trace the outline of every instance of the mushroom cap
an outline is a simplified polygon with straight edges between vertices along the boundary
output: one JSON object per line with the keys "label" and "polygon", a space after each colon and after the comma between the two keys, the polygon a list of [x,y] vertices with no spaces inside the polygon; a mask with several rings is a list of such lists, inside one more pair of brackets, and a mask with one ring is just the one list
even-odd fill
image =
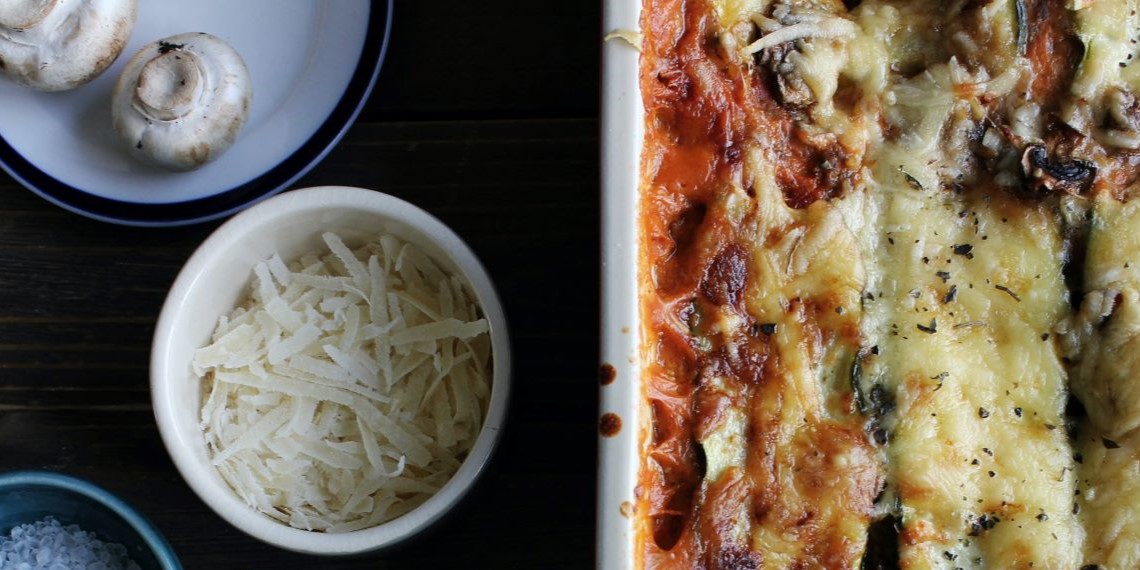
{"label": "mushroom cap", "polygon": [[137,13],[137,0],[0,0],[0,72],[18,83],[43,91],[59,91],[75,88],[92,80],[106,70],[121,53],[135,24]]}
{"label": "mushroom cap", "polygon": [[232,145],[248,117],[252,88],[250,76],[241,56],[221,38],[205,33],[184,33],[159,40],[144,47],[127,63],[115,86],[112,98],[112,115],[115,132],[134,156],[168,170],[185,171],[197,168],[215,159]]}

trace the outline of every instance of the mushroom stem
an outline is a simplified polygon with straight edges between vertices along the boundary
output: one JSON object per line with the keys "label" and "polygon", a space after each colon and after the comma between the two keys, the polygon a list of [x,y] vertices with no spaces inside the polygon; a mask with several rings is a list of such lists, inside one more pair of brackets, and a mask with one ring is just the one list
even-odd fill
{"label": "mushroom stem", "polygon": [[134,99],[136,108],[145,115],[155,120],[172,121],[183,117],[194,109],[202,94],[204,84],[199,59],[189,52],[170,50],[146,63],[140,73]]}
{"label": "mushroom stem", "polygon": [[216,158],[232,145],[248,116],[252,85],[248,71],[239,54],[221,38],[200,31],[171,36],[144,46],[127,62],[113,90],[111,105],[113,126],[124,146],[134,156],[173,171],[185,171],[200,167]]}
{"label": "mushroom stem", "polygon": [[39,25],[55,7],[59,0],[0,0],[0,26],[16,30],[25,30]]}

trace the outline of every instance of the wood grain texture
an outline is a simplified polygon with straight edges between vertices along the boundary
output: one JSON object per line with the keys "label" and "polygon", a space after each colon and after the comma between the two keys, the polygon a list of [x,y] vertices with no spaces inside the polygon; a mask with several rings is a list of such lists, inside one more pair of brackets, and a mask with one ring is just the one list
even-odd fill
{"label": "wood grain texture", "polygon": [[[421,101],[411,120],[391,119],[409,108],[413,91],[441,89],[439,85],[408,84],[423,77],[412,75],[401,85],[380,86],[366,116],[375,118],[355,125],[337,149],[294,187],[336,184],[379,189],[420,205],[455,229],[479,255],[498,286],[510,322],[515,358],[514,388],[505,436],[488,472],[456,513],[418,540],[392,551],[345,559],[325,559],[294,554],[264,545],[224,523],[197,498],[178,475],[160,441],[151,412],[147,365],[154,324],[168,288],[191,252],[219,223],[172,229],[127,228],[91,221],[55,207],[0,175],[0,470],[51,469],[84,477],[124,497],[160,527],[188,569],[309,568],[450,568],[460,566],[523,568],[588,568],[593,559],[598,272],[597,122],[593,118],[565,119],[565,108],[535,108],[517,99],[517,109],[534,117],[507,120],[446,118],[461,113],[496,115],[482,104],[503,95],[493,90],[451,107],[445,99]],[[575,96],[565,104],[589,111],[593,103]],[[471,45],[485,47],[477,37],[462,36]],[[573,55],[593,66],[590,52]],[[425,120],[436,109],[444,119]]]}
{"label": "wood grain texture", "polygon": [[364,120],[420,118],[432,119],[566,117],[593,117],[597,115],[598,64],[601,44],[601,2],[586,1],[548,2],[529,0],[499,0],[491,3],[450,0],[423,1],[397,0],[394,7],[393,30],[386,63],[381,73],[375,100],[363,114]]}

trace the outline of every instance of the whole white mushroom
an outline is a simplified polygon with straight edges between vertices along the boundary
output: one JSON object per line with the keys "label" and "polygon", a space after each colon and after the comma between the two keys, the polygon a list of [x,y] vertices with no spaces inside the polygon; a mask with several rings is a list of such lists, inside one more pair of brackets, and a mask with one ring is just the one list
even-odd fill
{"label": "whole white mushroom", "polygon": [[184,33],[153,42],[142,48],[127,64],[116,84],[112,98],[112,114],[115,131],[134,156],[170,170],[183,171],[197,168],[215,159],[232,145],[248,117],[252,88],[249,73],[240,55],[222,39],[206,33]]}
{"label": "whole white mushroom", "polygon": [[59,91],[75,88],[94,79],[113,63],[125,46],[135,23],[137,12],[137,0],[0,0],[0,72],[21,84],[44,91]]}

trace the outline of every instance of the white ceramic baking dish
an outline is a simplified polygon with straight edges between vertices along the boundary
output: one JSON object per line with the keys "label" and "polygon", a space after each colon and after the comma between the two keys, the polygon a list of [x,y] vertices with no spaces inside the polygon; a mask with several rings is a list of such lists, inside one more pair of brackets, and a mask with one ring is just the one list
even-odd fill
{"label": "white ceramic baking dish", "polygon": [[[643,133],[643,110],[638,81],[639,52],[626,41],[613,39],[604,42],[602,64],[601,160],[602,222],[601,386],[600,393],[597,537],[597,567],[606,570],[634,568],[634,490],[639,462],[639,434],[647,424],[641,412],[637,286],[638,256],[638,194],[639,164]],[[639,30],[640,0],[604,0],[603,35],[620,30]],[[620,421],[620,429],[613,433],[615,417]]]}

